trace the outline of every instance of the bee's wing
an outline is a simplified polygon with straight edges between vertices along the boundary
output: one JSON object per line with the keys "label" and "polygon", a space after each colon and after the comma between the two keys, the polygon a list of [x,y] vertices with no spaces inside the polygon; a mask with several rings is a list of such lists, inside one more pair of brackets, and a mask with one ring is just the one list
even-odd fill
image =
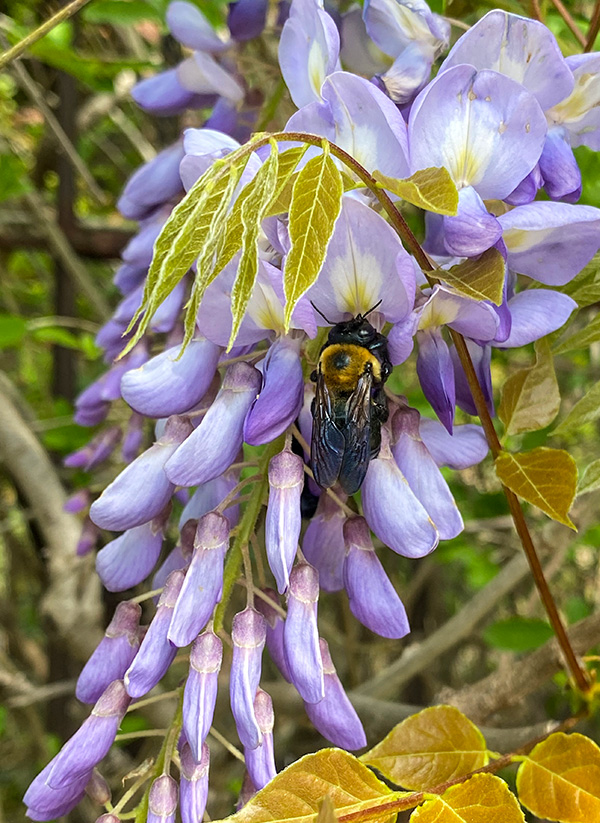
{"label": "bee's wing", "polygon": [[346,424],[344,428],[345,446],[342,462],[339,473],[339,482],[343,490],[349,495],[358,491],[364,479],[370,461],[371,453],[370,441],[371,437],[371,403],[372,373],[368,369],[360,377],[355,390],[348,400],[346,418]]}
{"label": "bee's wing", "polygon": [[313,423],[311,447],[311,462],[315,480],[321,488],[329,488],[334,484],[338,477],[344,454],[345,444],[344,435],[335,422],[333,412],[331,398],[320,369],[318,370],[316,384],[316,391],[313,409]]}

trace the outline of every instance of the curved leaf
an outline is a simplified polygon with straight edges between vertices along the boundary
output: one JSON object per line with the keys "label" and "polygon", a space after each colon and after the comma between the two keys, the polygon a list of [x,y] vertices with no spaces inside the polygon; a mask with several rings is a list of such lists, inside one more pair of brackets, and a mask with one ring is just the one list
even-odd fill
{"label": "curved leaf", "polygon": [[437,270],[432,274],[445,282],[463,295],[478,300],[488,300],[497,305],[502,304],[505,273],[505,262],[501,253],[496,248],[490,248],[477,258],[469,258],[447,270]]}
{"label": "curved leaf", "polygon": [[411,823],[524,823],[525,818],[515,797],[501,779],[492,774],[478,774],[458,785],[451,787],[440,796],[429,800],[415,810],[411,817]]}
{"label": "curved leaf", "polygon": [[600,748],[590,739],[580,734],[555,733],[537,745],[525,759],[519,768],[516,784],[520,802],[539,817],[563,823],[589,823],[600,819]]}
{"label": "curved leaf", "polygon": [[560,407],[560,394],[556,378],[551,350],[547,340],[541,339],[535,343],[536,363],[528,368],[519,370],[505,381],[498,413],[506,428],[506,433],[511,435],[545,428],[555,419]]}
{"label": "curved leaf", "polygon": [[577,487],[577,495],[582,495],[597,490],[600,486],[600,459],[597,459],[588,465],[584,470]]}
{"label": "curved leaf", "polygon": [[228,823],[275,823],[282,820],[291,823],[314,823],[319,813],[322,800],[328,794],[333,811],[338,815],[369,809],[374,809],[368,820],[379,823],[390,820],[390,811],[377,812],[377,807],[404,795],[393,792],[356,758],[347,752],[339,749],[328,748],[301,758],[276,776],[239,811],[227,819]]}
{"label": "curved leaf", "polygon": [[572,350],[586,348],[600,339],[600,314],[597,314],[594,318],[581,329],[569,336],[561,342],[558,342],[554,348],[555,354],[562,354]]}
{"label": "curved leaf", "polygon": [[425,709],[398,724],[379,744],[359,758],[365,763],[378,769],[383,775],[402,786],[417,791],[426,789],[463,775],[486,765],[488,761],[486,742],[478,728],[455,707],[441,705]]}
{"label": "curved leaf", "polygon": [[576,530],[568,515],[576,491],[577,481],[577,468],[574,460],[566,451],[541,447],[527,452],[511,454],[503,452],[496,458],[495,465],[497,475],[501,482],[521,498],[538,507],[553,519]]}
{"label": "curved leaf", "polygon": [[373,177],[380,183],[382,187],[410,203],[426,210],[444,215],[456,215],[458,210],[458,191],[454,182],[446,168],[431,167],[417,171],[407,179],[391,178],[375,170]]}
{"label": "curved leaf", "polygon": [[287,330],[296,303],[315,281],[322,267],[333,231],[341,209],[343,187],[341,175],[329,154],[328,144],[325,144],[323,153],[309,160],[299,173],[294,185],[289,214],[289,232],[292,245],[286,259],[284,271],[285,323]]}
{"label": "curved leaf", "polygon": [[596,382],[592,387],[572,408],[567,415],[552,432],[553,435],[563,435],[569,433],[573,433],[579,430],[581,426],[594,422],[600,417],[600,382]]}

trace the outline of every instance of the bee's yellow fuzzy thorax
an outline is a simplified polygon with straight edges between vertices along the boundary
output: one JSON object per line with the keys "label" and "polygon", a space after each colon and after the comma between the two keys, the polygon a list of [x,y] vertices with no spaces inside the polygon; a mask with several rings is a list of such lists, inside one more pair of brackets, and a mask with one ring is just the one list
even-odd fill
{"label": "bee's yellow fuzzy thorax", "polygon": [[332,344],[323,351],[320,358],[320,367],[329,388],[341,391],[350,391],[355,388],[361,375],[364,373],[366,364],[371,363],[373,379],[378,382],[381,378],[381,365],[378,359],[365,347],[349,344]]}

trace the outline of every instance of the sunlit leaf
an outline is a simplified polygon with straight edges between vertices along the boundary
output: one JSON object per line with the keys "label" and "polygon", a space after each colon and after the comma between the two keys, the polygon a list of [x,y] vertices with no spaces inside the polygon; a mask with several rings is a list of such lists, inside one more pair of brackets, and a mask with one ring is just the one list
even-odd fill
{"label": "sunlit leaf", "polygon": [[555,346],[554,350],[556,354],[562,354],[572,350],[586,348],[600,339],[600,314],[597,314],[585,327],[574,333]]}
{"label": "sunlit leaf", "polygon": [[271,153],[254,177],[256,182],[252,196],[245,199],[240,211],[240,221],[242,228],[242,250],[231,295],[232,328],[229,343],[229,349],[233,345],[246,311],[247,306],[253,291],[258,271],[259,256],[258,251],[258,236],[265,209],[272,200],[277,179],[279,157],[276,145],[272,140]]}
{"label": "sunlit leaf", "polygon": [[600,301],[600,251],[592,259],[579,273],[576,277],[560,289],[560,290],[573,298],[578,304],[580,308],[588,306]]}
{"label": "sunlit leaf", "polygon": [[539,619],[515,616],[504,620],[498,621],[486,627],[483,633],[483,638],[489,645],[499,649],[516,652],[532,651],[542,645],[554,635],[549,623]]}
{"label": "sunlit leaf", "polygon": [[573,407],[552,433],[560,435],[576,432],[583,426],[593,422],[600,417],[600,382],[596,382],[592,387]]}
{"label": "sunlit leaf", "polygon": [[295,762],[270,781],[268,785],[251,798],[241,810],[227,819],[228,823],[274,823],[281,820],[290,823],[312,823],[316,820],[323,797],[329,795],[335,814],[340,815],[367,809],[373,809],[373,816],[368,820],[378,823],[392,819],[389,811],[376,812],[377,807],[404,794],[393,792],[356,758],[343,750],[329,748],[306,756]]}
{"label": "sunlit leaf", "polygon": [[287,256],[284,270],[285,324],[288,329],[296,303],[315,281],[322,267],[333,231],[340,212],[343,189],[341,176],[325,145],[323,153],[309,160],[299,174],[294,185],[289,214],[289,229],[291,248]]}
{"label": "sunlit leaf", "polygon": [[411,823],[524,823],[525,818],[516,798],[510,791],[505,782],[495,775],[487,774],[475,775],[464,782],[448,789],[440,796],[427,801],[415,810],[411,816]]}
{"label": "sunlit leaf", "polygon": [[373,175],[377,181],[381,183],[382,187],[414,205],[429,211],[444,215],[456,215],[458,208],[458,192],[455,184],[445,167],[439,168],[434,167],[416,171],[413,175],[406,179],[391,178],[375,170]]}
{"label": "sunlit leaf", "polygon": [[497,305],[502,303],[505,272],[505,261],[500,252],[494,248],[490,248],[477,258],[469,258],[447,270],[439,270],[433,273],[463,295],[478,300],[488,300]]}
{"label": "sunlit leaf", "polygon": [[554,420],[560,408],[560,394],[554,368],[553,358],[548,341],[542,338],[535,343],[536,361],[533,366],[518,371],[507,379],[504,384],[498,414],[505,426],[507,434],[512,435],[544,428]]}
{"label": "sunlit leaf", "polygon": [[589,464],[585,469],[579,481],[577,489],[577,496],[582,495],[597,490],[600,486],[600,459],[598,459]]}
{"label": "sunlit leaf", "polygon": [[385,776],[403,787],[417,791],[434,786],[482,767],[488,762],[486,742],[478,728],[455,707],[441,705],[425,709],[401,722],[378,744],[359,758],[365,763],[376,768]]}
{"label": "sunlit leaf", "polygon": [[329,795],[325,795],[321,801],[315,823],[335,823],[338,819],[333,802]]}
{"label": "sunlit leaf", "polygon": [[574,460],[566,451],[542,447],[526,452],[511,454],[503,452],[496,458],[495,465],[497,475],[502,483],[523,499],[539,508],[555,520],[574,529],[575,527],[568,515],[575,494],[577,483],[577,468]]}
{"label": "sunlit leaf", "polygon": [[520,802],[538,817],[563,823],[589,823],[600,820],[600,749],[592,740],[580,734],[555,733],[537,745],[518,769],[516,786]]}
{"label": "sunlit leaf", "polygon": [[0,314],[0,349],[19,345],[22,341],[26,334],[27,328],[25,320],[21,317],[14,315]]}
{"label": "sunlit leaf", "polygon": [[309,148],[308,144],[289,149],[281,153],[279,157],[278,177],[274,189],[274,193],[271,202],[265,211],[265,216],[270,216],[280,214],[288,211],[291,200],[292,193],[296,175],[296,168],[300,160]]}

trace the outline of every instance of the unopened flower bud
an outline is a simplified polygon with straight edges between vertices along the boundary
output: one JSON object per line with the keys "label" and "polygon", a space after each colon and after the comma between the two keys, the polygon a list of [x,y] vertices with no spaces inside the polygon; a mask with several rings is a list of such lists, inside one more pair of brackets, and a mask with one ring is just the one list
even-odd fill
{"label": "unopened flower bud", "polygon": [[[302,546],[302,551],[307,561],[318,570],[320,588],[328,592],[340,591],[343,587],[343,567],[345,555],[345,547],[343,533],[343,528],[346,516],[339,504],[326,492],[320,495],[315,515],[311,519],[305,531]],[[342,500],[346,497],[342,492]]]}
{"label": "unopened flower bud", "polygon": [[167,636],[176,600],[183,584],[184,574],[180,571],[174,571],[169,575],[159,601],[157,611],[142,641],[139,651],[125,675],[124,682],[128,693],[135,698],[139,698],[148,692],[159,682],[170,666],[177,652],[177,648],[169,641]]}
{"label": "unopened flower bud", "polygon": [[319,582],[318,573],[314,567],[303,563],[294,567],[290,576],[287,607],[287,615],[284,626],[284,644],[287,663],[292,682],[305,702],[316,703],[324,698],[323,665],[321,659],[317,621],[317,607],[319,592]]}
{"label": "unopened flower bud", "polygon": [[[260,613],[265,617],[267,629],[266,644],[271,658],[284,678],[291,683],[291,678],[285,654],[284,639],[284,619],[279,613],[262,598],[256,598],[255,606]],[[279,604],[279,599],[277,593],[272,589],[266,587],[263,591],[272,600],[274,604]]]}
{"label": "unopened flower bud", "polygon": [[173,823],[178,802],[178,791],[176,782],[170,775],[164,774],[154,780],[150,788],[148,803],[148,808],[147,823]]}
{"label": "unopened flower bud", "polygon": [[221,640],[210,630],[199,636],[192,646],[190,657],[190,668],[184,691],[183,710],[183,728],[194,758],[199,762],[202,754],[202,747],[212,724],[218,689],[218,677],[222,662],[223,648]]}
{"label": "unopened flower bud", "polygon": [[301,526],[301,516],[300,501],[304,479],[304,464],[302,458],[289,450],[285,449],[270,460],[268,473],[270,485],[265,528],[265,539],[268,562],[276,581],[279,592],[283,594],[289,583],[289,575],[297,549]]}
{"label": "unopened flower bud", "polygon": [[259,688],[256,694],[254,702],[254,710],[256,719],[262,735],[262,740],[260,745],[252,749],[246,747],[244,753],[249,775],[256,790],[262,789],[277,773],[274,757],[273,740],[273,733],[274,717],[272,701],[268,693]]}
{"label": "unopened flower bud", "polygon": [[102,548],[96,557],[96,568],[105,587],[110,591],[123,591],[136,585],[149,575],[158,560],[162,546],[164,529],[168,513],[168,509],[158,518],[142,525],[128,530]]}
{"label": "unopened flower bud", "polygon": [[261,676],[262,654],[266,639],[266,622],[263,616],[251,607],[247,608],[234,616],[232,630],[233,653],[230,676],[230,697],[232,710],[240,740],[245,747],[256,748],[261,742],[262,736],[254,710],[254,700]]}
{"label": "unopened flower bud", "polygon": [[132,662],[139,647],[138,631],[141,614],[140,604],[126,601],[118,604],[113,617],[106,630],[104,637],[94,651],[82,670],[77,681],[76,697],[84,703],[92,703],[97,700],[108,685],[114,680],[121,679]]}
{"label": "unopened flower bud", "polygon": [[183,823],[199,823],[203,818],[208,795],[209,763],[210,753],[207,745],[203,744],[201,748],[201,756],[196,760],[193,755],[189,744],[185,743],[180,749],[181,768],[180,791],[180,812]]}
{"label": "unopened flower bud", "polygon": [[175,607],[169,633],[169,640],[179,647],[185,646],[192,642],[209,620],[222,594],[224,560],[229,544],[229,523],[225,516],[216,512],[209,512],[199,520],[194,543],[194,553]]}
{"label": "unopened flower bud", "polygon": [[48,785],[47,780],[54,763],[53,759],[37,776],[31,783],[24,796],[23,801],[27,807],[26,814],[33,821],[53,821],[71,811],[81,800],[85,796],[86,786],[92,776],[92,769],[80,776],[68,786],[55,789]]}
{"label": "unopened flower bud", "polygon": [[96,803],[100,805],[105,805],[110,801],[112,796],[110,788],[106,780],[97,769],[93,769],[91,777],[86,787],[86,794]]}

